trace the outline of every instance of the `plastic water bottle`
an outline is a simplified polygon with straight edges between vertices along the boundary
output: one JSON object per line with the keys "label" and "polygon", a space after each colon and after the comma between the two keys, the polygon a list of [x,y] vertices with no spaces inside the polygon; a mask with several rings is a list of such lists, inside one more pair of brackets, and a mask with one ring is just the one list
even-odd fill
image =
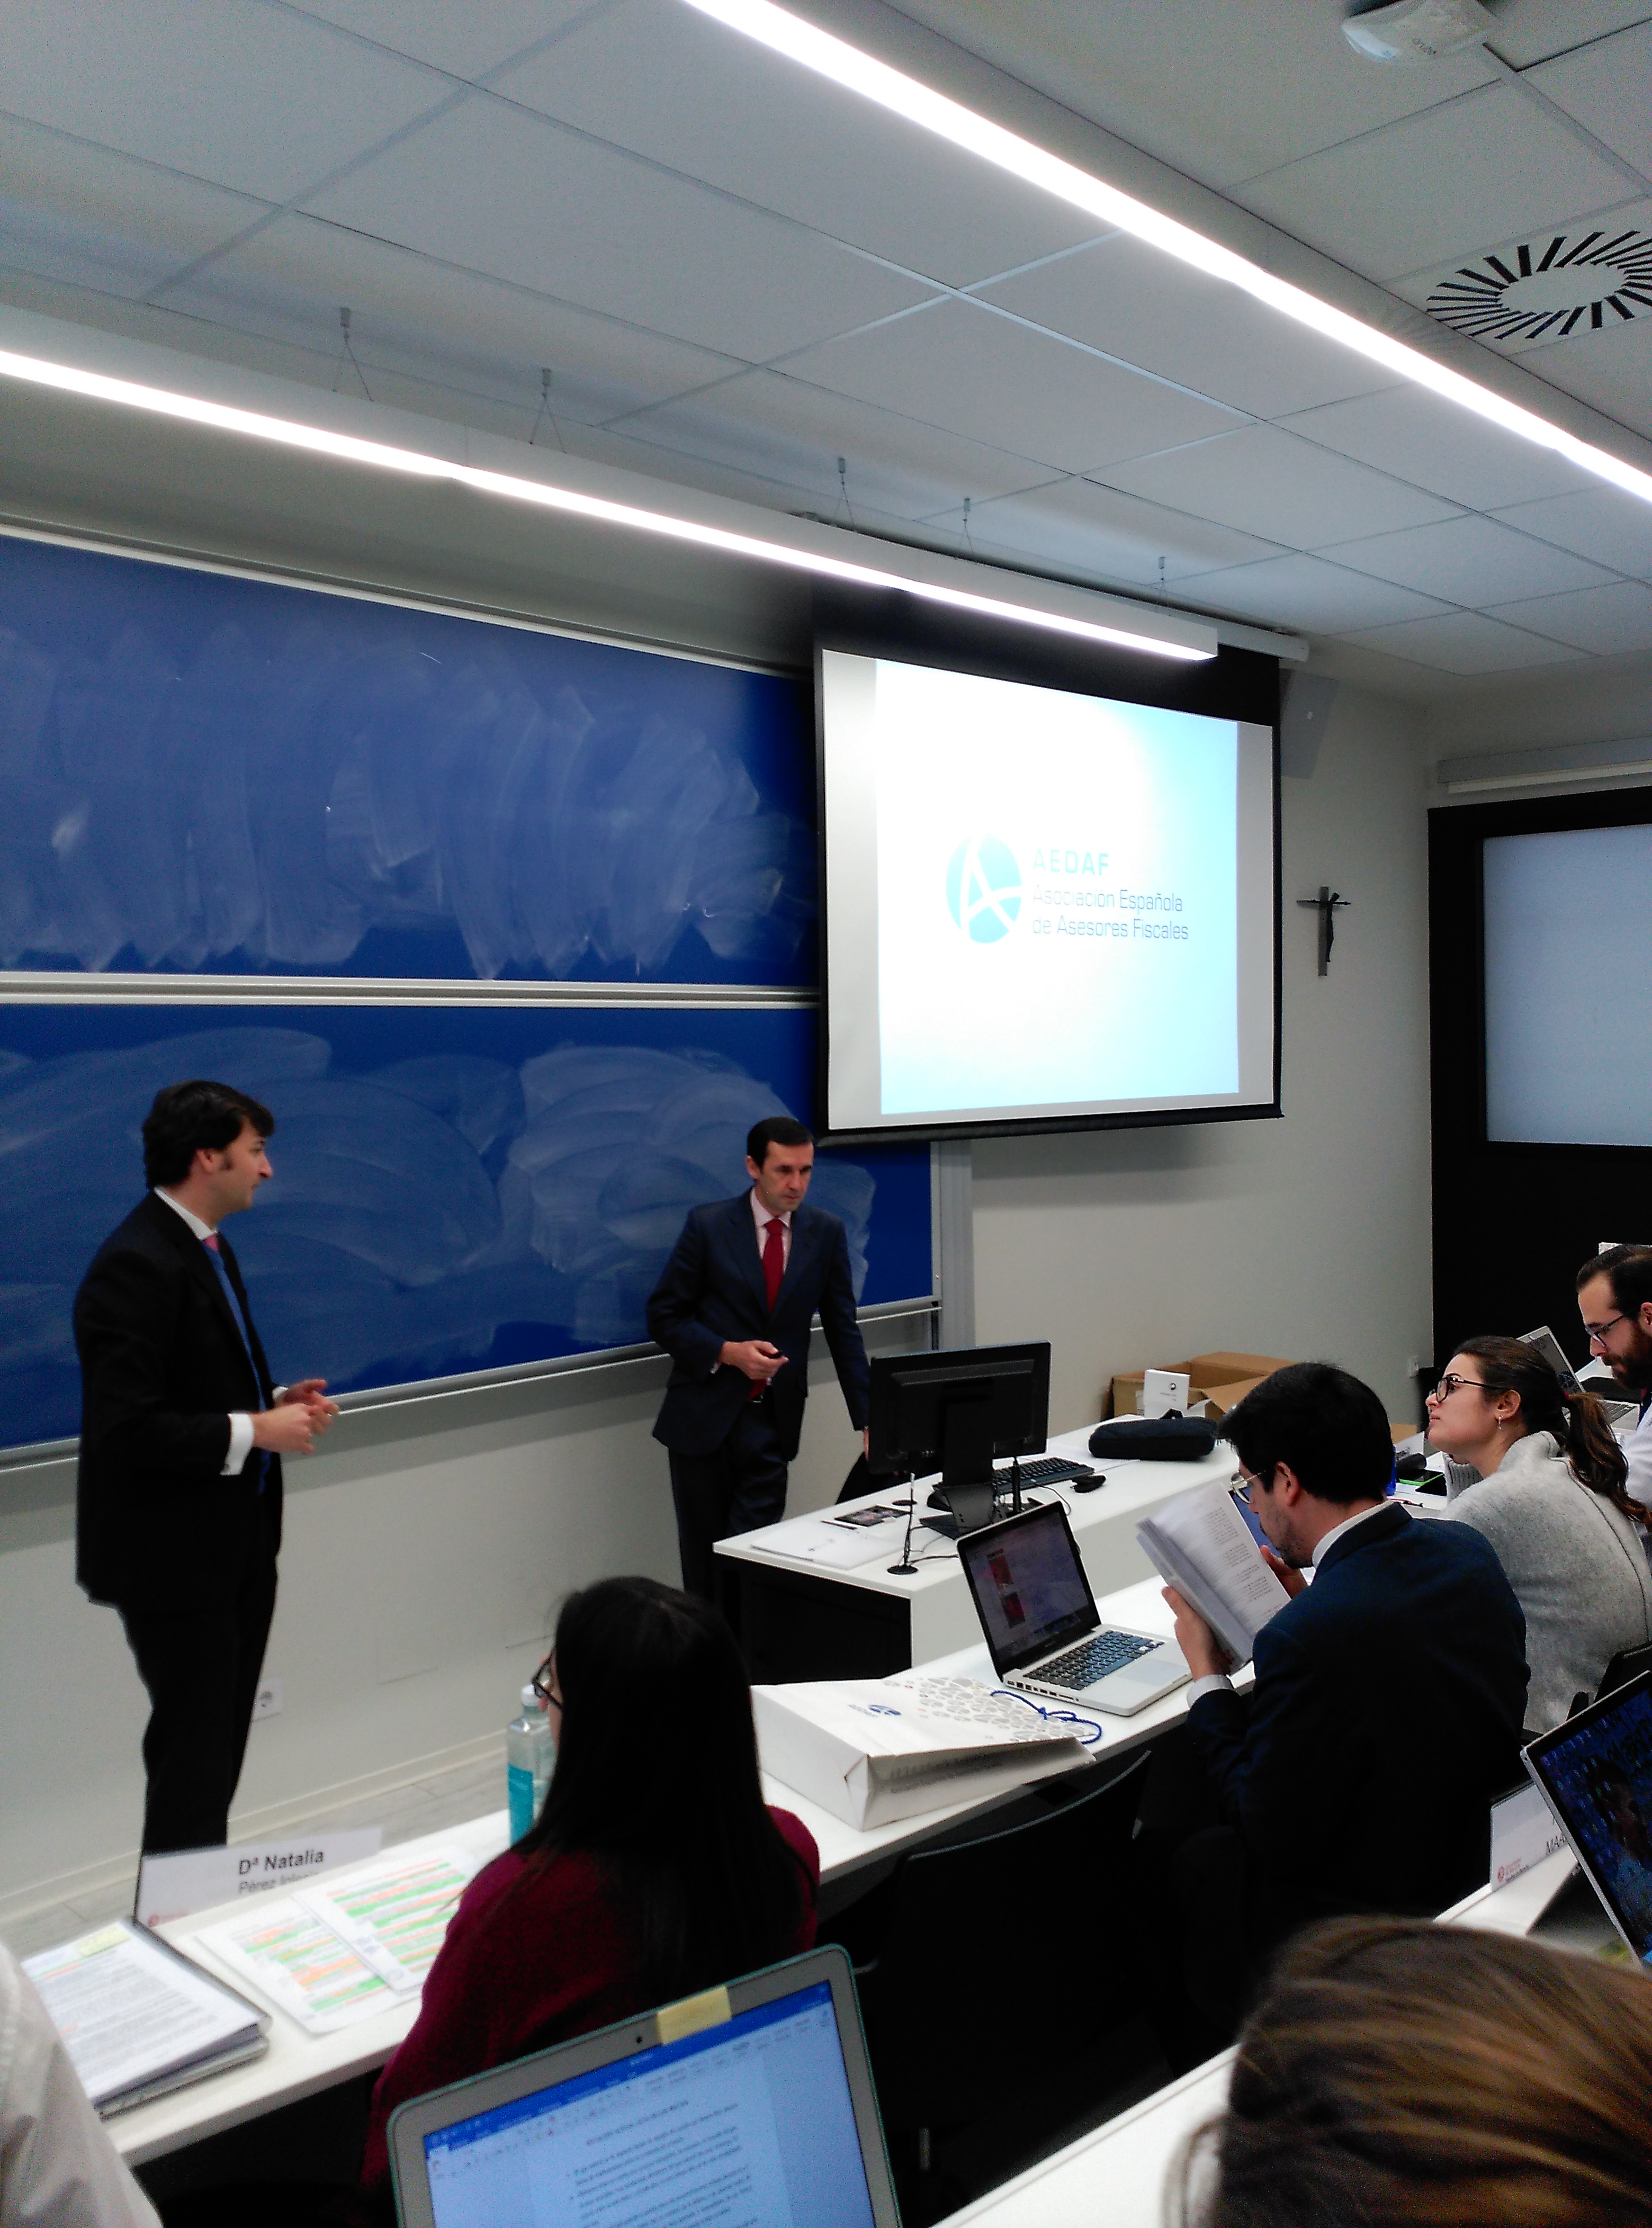
{"label": "plastic water bottle", "polygon": [[530,1683],[522,1688],[522,1715],[509,1722],[505,1733],[509,1838],[513,1844],[527,1833],[539,1815],[554,1764],[555,1748],[549,1723]]}

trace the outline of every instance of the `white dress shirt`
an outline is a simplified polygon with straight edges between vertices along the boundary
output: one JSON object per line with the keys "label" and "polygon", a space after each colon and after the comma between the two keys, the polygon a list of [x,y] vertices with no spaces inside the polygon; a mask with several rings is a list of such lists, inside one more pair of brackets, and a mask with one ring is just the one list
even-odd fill
{"label": "white dress shirt", "polygon": [[108,2133],[91,2105],[37,1993],[9,1951],[0,1945],[0,2228],[160,2228],[158,2216],[117,2152]]}
{"label": "white dress shirt", "polygon": [[763,1256],[767,1228],[770,1220],[778,1220],[782,1226],[783,1271],[789,1264],[791,1242],[791,1212],[788,1211],[773,1217],[761,1206],[755,1186],[749,1195],[756,1229],[759,1258]]}
{"label": "white dress shirt", "polygon": [[[231,1413],[229,1417],[230,1434],[228,1446],[221,1476],[240,1476],[253,1444],[253,1430],[250,1413]],[[213,1228],[161,1187],[154,1187],[155,1195],[167,1204],[184,1222],[198,1240],[204,1244],[207,1239],[216,1234]]]}
{"label": "white dress shirt", "polygon": [[[1363,1509],[1336,1525],[1322,1536],[1312,1553],[1311,1564],[1316,1572],[1331,1545],[1358,1525],[1378,1514],[1391,1504],[1386,1498],[1371,1508]],[[1220,1691],[1232,1691],[1232,1680],[1225,1674],[1210,1674],[1192,1681],[1187,1691],[1187,1705],[1188,1708],[1206,1693]]]}

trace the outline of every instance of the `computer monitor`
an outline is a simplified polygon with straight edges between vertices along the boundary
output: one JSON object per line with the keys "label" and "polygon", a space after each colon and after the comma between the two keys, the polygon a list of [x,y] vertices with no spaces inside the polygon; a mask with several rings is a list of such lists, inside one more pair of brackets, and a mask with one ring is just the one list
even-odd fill
{"label": "computer monitor", "polygon": [[1043,1452],[1047,1430],[1050,1344],[1044,1342],[912,1354],[874,1360],[870,1366],[870,1466],[874,1471],[941,1472],[941,1492],[993,1482],[993,1458]]}

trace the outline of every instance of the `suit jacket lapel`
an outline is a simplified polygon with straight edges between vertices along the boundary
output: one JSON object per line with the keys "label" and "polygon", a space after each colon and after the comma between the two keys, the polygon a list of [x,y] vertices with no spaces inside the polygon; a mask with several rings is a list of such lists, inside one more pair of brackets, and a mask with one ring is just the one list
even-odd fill
{"label": "suit jacket lapel", "polygon": [[792,1214],[791,1246],[785,1271],[776,1303],[776,1313],[791,1296],[796,1279],[812,1255],[818,1239],[818,1226],[815,1218],[805,1207],[799,1207]]}
{"label": "suit jacket lapel", "polygon": [[768,1311],[766,1290],[755,1222],[747,1194],[730,1202],[727,1226],[727,1236],[737,1265],[749,1286],[751,1296],[759,1316],[766,1317]]}
{"label": "suit jacket lapel", "polygon": [[239,1354],[247,1360],[259,1406],[263,1402],[263,1392],[240,1325],[202,1244],[171,1207],[150,1195],[159,1226],[171,1242],[178,1245],[189,1267],[189,1273],[208,1291]]}

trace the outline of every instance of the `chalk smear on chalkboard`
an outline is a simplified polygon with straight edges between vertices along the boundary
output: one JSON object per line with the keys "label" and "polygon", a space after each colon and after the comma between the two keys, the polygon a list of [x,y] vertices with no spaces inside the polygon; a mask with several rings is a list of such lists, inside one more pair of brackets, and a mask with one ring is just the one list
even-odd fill
{"label": "chalk smear on chalkboard", "polygon": [[[187,657],[164,650],[135,621],[69,650],[0,628],[0,810],[9,865],[0,898],[0,964],[69,958],[82,967],[344,969],[373,931],[459,933],[473,976],[659,975],[688,938],[722,961],[792,959],[813,913],[813,840],[799,819],[764,802],[731,735],[655,707],[669,661],[637,661],[644,677],[620,683],[596,670],[590,645],[478,633],[468,655],[437,659],[409,632],[383,640],[383,622],[340,607],[278,628],[218,624]],[[592,669],[579,685],[554,683],[540,669],[554,653]]]}
{"label": "chalk smear on chalkboard", "polygon": [[[790,1111],[769,1086],[719,1053],[569,1044],[521,1064],[440,1052],[355,1073],[334,1072],[331,1044],[301,1029],[247,1027],[176,1034],[135,1047],[0,1063],[0,1399],[12,1437],[23,1413],[39,1415],[31,1438],[73,1431],[77,1385],[70,1316],[74,1290],[93,1252],[140,1195],[138,1128],[157,1087],[193,1074],[221,1077],[266,1102],[277,1117],[272,1180],[227,1230],[246,1272],[265,1345],[277,1374],[323,1373],[340,1389],[490,1364],[499,1334],[514,1326],[550,1327],[550,1351],[629,1344],[645,1340],[644,1304],[690,1206],[744,1188],[744,1137],[764,1114]],[[874,1185],[867,1169],[836,1159],[822,1163],[811,1197],[847,1223],[857,1295],[864,1284]]]}

